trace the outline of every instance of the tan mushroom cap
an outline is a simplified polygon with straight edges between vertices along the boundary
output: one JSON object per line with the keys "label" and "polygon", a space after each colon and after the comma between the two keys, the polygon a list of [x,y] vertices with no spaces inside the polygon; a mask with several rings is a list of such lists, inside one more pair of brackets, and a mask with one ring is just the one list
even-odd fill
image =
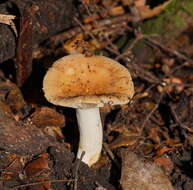
{"label": "tan mushroom cap", "polygon": [[113,105],[122,104],[128,103],[133,96],[134,92],[134,88],[132,80],[130,74],[126,68],[115,61],[109,58],[102,56],[96,56],[86,57],[80,53],[75,55],[69,55],[62,58],[56,61],[48,71],[45,76],[43,83],[43,88],[45,95],[46,99],[53,104],[63,106],[77,108],[82,108],[101,107],[105,104],[109,104]]}

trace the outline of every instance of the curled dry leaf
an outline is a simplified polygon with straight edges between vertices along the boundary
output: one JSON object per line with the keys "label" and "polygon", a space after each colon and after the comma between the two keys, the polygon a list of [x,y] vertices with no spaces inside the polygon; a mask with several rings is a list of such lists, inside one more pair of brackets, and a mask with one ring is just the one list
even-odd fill
{"label": "curled dry leaf", "polygon": [[80,35],[77,35],[73,38],[71,39],[66,41],[63,45],[64,50],[68,53],[72,54],[77,52],[81,52],[82,51],[82,47],[76,45],[80,44],[79,43],[79,42],[84,40],[84,35],[82,34],[78,34]]}
{"label": "curled dry leaf", "polygon": [[123,190],[174,190],[168,178],[159,167],[155,164],[151,162],[149,162],[137,156],[137,155],[130,151],[126,150],[125,149],[122,153],[122,166],[121,179],[120,183],[121,183]]}
{"label": "curled dry leaf", "polygon": [[45,127],[43,131],[44,131],[44,133],[48,135],[49,136],[50,136],[54,137],[59,140],[63,140],[64,138],[64,136],[63,136],[61,128],[60,128],[53,126],[48,126],[50,127]]}
{"label": "curled dry leaf", "polygon": [[46,107],[42,107],[40,108],[39,108],[32,114],[31,118],[32,122],[38,127],[41,128],[52,127],[50,126],[57,127],[63,127],[65,124],[65,119],[64,115],[59,113],[53,109]]}
{"label": "curled dry leaf", "polygon": [[169,172],[171,172],[174,168],[174,164],[169,157],[162,156],[157,158],[153,161],[158,165],[163,167],[162,168],[164,169],[164,171]]}
{"label": "curled dry leaf", "polygon": [[64,127],[65,125],[65,119],[64,115],[59,113],[53,109],[46,107],[43,107],[39,108],[33,113],[31,117],[31,121],[38,127],[43,129],[44,134],[51,136],[59,140],[63,140],[64,138],[64,137],[62,133],[61,127]]}
{"label": "curled dry leaf", "polygon": [[[48,161],[48,154],[46,153],[42,153],[37,159],[33,160],[27,164],[24,171],[25,171],[27,177],[36,181],[44,181],[48,180],[49,176],[50,166],[49,168]],[[51,183],[49,182],[45,182],[39,185],[36,185],[35,190],[51,190]]]}
{"label": "curled dry leaf", "polygon": [[33,160],[27,164],[25,168],[25,172],[28,178],[29,177],[35,177],[41,175],[45,170],[49,170],[50,169],[48,163],[48,154],[46,153],[42,153],[37,159]]}
{"label": "curled dry leaf", "polygon": [[161,140],[160,135],[161,131],[159,126],[155,126],[148,129],[148,138],[152,140],[154,142],[160,144]]}
{"label": "curled dry leaf", "polygon": [[[18,86],[13,83],[9,80],[5,80],[7,81],[1,81],[0,84],[0,98],[5,104],[5,105],[1,104],[4,112],[6,113],[7,112],[14,114],[14,117],[20,118],[24,118],[25,116],[29,114],[30,107],[27,105],[24,99],[21,91],[18,87]],[[4,109],[6,107],[9,109]]]}
{"label": "curled dry leaf", "polygon": [[135,3],[135,5],[139,13],[143,19],[145,19],[153,17],[161,13],[167,6],[171,1],[172,0],[165,1],[164,3],[157,6],[152,9],[147,5],[145,5],[145,1],[143,0],[136,0]]}
{"label": "curled dry leaf", "polygon": [[125,12],[125,11],[122,6],[115,6],[117,7],[114,7],[108,11],[111,13],[109,14],[113,16],[124,14]]}
{"label": "curled dry leaf", "polygon": [[157,155],[159,155],[159,156],[164,154],[170,151],[174,150],[174,148],[172,148],[164,146],[165,147],[161,147],[159,150],[158,148]]}
{"label": "curled dry leaf", "polygon": [[140,137],[138,136],[127,136],[123,134],[124,135],[121,135],[114,140],[109,146],[112,150],[113,149],[123,146],[131,146],[137,143],[138,141],[139,143]]}
{"label": "curled dry leaf", "polygon": [[66,41],[63,45],[64,50],[68,53],[70,54],[81,53],[85,53],[83,52],[88,51],[93,52],[95,50],[100,48],[101,46],[99,42],[97,40],[93,39],[89,40],[90,41],[85,41],[85,37],[82,33],[78,35],[71,39]]}

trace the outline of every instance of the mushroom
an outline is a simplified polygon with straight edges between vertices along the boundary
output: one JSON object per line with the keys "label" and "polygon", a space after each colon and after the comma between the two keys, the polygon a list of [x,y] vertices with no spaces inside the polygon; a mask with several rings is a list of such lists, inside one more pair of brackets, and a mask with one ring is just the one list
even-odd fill
{"label": "mushroom", "polygon": [[48,101],[56,105],[75,108],[78,124],[80,136],[79,145],[77,156],[79,159],[84,150],[85,154],[82,161],[90,166],[98,160],[101,152],[103,135],[99,108],[104,106],[106,104],[115,105],[128,103],[134,94],[134,86],[130,74],[126,68],[117,62],[109,58],[102,56],[93,56],[87,57],[82,54],[76,54],[72,55],[69,55],[57,60],[47,72],[43,82],[43,90]]}

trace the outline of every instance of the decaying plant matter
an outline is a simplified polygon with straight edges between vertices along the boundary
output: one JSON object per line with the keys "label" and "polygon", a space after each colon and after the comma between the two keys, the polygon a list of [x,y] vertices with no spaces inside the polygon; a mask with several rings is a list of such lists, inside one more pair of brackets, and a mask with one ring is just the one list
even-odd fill
{"label": "decaying plant matter", "polygon": [[[193,185],[192,175],[193,135],[193,59],[192,43],[193,27],[193,3],[189,0],[178,1],[174,0],[153,1],[149,0],[69,0],[65,1],[41,0],[7,0],[0,3],[0,108],[0,189],[34,189],[39,190],[43,189],[52,190],[64,189],[83,190],[87,189],[92,190],[111,189],[123,190],[132,189],[139,190],[143,187],[147,189],[163,189],[190,190]],[[117,71],[109,72],[102,71],[105,65],[94,64],[90,57],[96,57],[111,58],[128,73],[129,69],[135,88],[135,93],[129,104],[119,105],[106,105],[100,108],[101,123],[98,108],[93,108],[93,91],[95,99],[99,94],[103,104],[111,98],[110,91],[118,96],[113,85],[121,85],[121,76],[116,79]],[[89,163],[87,151],[85,147],[78,149],[78,145],[81,140],[78,127],[91,125],[94,120],[103,126],[103,138],[100,131],[100,140],[98,156],[93,163]],[[74,109],[63,107],[59,103],[51,104],[45,99],[43,90],[43,79],[52,68],[58,71],[51,81],[69,80],[75,84],[72,89],[64,82],[52,83],[51,94],[55,93],[54,100],[65,101],[69,102],[69,98],[73,99],[71,107],[76,107],[79,123],[77,123],[76,114]],[[97,75],[88,75],[83,89],[80,84],[87,75],[76,74],[75,69],[67,66],[61,70],[55,67],[55,61],[61,58],[77,56],[77,54],[81,57],[86,57],[89,61],[88,65],[82,63],[80,59],[74,60],[71,66],[81,69],[81,66],[85,67],[91,74],[93,70]],[[92,135],[86,141],[89,148],[89,142],[96,140],[98,136],[91,130]],[[92,107],[81,110],[80,105],[86,106],[81,95],[87,96],[86,104]],[[87,85],[96,80],[100,81],[101,87],[97,82]],[[60,94],[67,94],[68,98],[61,97]],[[68,76],[75,76],[71,81]],[[91,68],[97,66],[97,71]],[[69,94],[71,89],[74,94]],[[13,31],[17,31],[18,36]]]}

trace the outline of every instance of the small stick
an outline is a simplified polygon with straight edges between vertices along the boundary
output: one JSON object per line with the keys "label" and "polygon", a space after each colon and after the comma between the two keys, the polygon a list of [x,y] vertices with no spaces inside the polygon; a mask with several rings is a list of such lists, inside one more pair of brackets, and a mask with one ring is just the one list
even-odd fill
{"label": "small stick", "polygon": [[33,186],[38,185],[44,183],[50,182],[50,183],[65,182],[71,182],[75,180],[73,179],[68,179],[70,180],[62,179],[60,180],[48,180],[36,182],[34,182],[26,184],[19,185],[9,188],[12,189],[17,189],[25,187]]}
{"label": "small stick", "polygon": [[136,33],[136,37],[133,41],[126,49],[123,53],[118,56],[117,56],[115,60],[117,60],[117,61],[125,57],[126,56],[131,54],[131,51],[138,42],[139,41],[142,39],[143,39],[144,36],[140,33]]}
{"label": "small stick", "polygon": [[185,129],[190,132],[192,133],[192,130],[181,122],[179,118],[176,113],[176,112],[171,104],[169,106],[171,114],[174,120],[181,128]]}
{"label": "small stick", "polygon": [[108,146],[107,143],[104,142],[103,145],[104,148],[107,153],[111,159],[115,164],[117,167],[118,168],[120,168],[120,164],[119,163],[116,159],[114,155]]}
{"label": "small stick", "polygon": [[155,106],[154,107],[146,117],[141,126],[141,133],[142,133],[145,126],[148,121],[157,109],[158,108],[161,101],[163,97],[164,93],[162,93],[159,98]]}
{"label": "small stick", "polygon": [[145,38],[148,43],[149,41],[148,45],[149,43],[152,47],[153,44],[153,46],[158,48],[165,52],[170,54],[171,55],[176,57],[180,59],[188,62],[192,64],[193,64],[193,60],[192,59],[188,57],[176,50],[172,50],[169,48],[165,46],[157,41],[152,39],[147,36]]}
{"label": "small stick", "polygon": [[97,186],[98,187],[94,190],[108,190],[106,188],[102,187],[102,185],[97,181],[95,181],[95,183]]}
{"label": "small stick", "polygon": [[[115,17],[107,18],[100,20],[97,21],[97,28],[108,27],[113,26],[111,25],[120,23],[129,22],[138,22],[135,17],[130,14],[125,14],[123,15],[117,16]],[[59,40],[64,41],[73,37],[82,32],[82,28],[81,26],[77,26],[69,30],[62,33],[60,33],[52,37],[51,40],[57,39],[61,39]],[[96,29],[96,26],[93,26],[92,22],[91,24],[85,24],[84,26],[84,30],[89,31],[90,30]]]}
{"label": "small stick", "polygon": [[148,81],[150,83],[156,84],[160,84],[162,81],[158,78],[152,73],[148,71],[142,67],[141,67],[137,64],[127,59],[129,58],[124,58],[123,60],[125,63],[125,65],[129,70],[134,72],[135,74],[136,72],[136,75],[144,80]]}
{"label": "small stick", "polygon": [[80,157],[81,158],[77,160],[77,163],[75,169],[75,173],[74,176],[75,174],[74,185],[74,190],[78,190],[78,172],[81,161],[83,158],[85,154],[85,151],[83,151]]}

